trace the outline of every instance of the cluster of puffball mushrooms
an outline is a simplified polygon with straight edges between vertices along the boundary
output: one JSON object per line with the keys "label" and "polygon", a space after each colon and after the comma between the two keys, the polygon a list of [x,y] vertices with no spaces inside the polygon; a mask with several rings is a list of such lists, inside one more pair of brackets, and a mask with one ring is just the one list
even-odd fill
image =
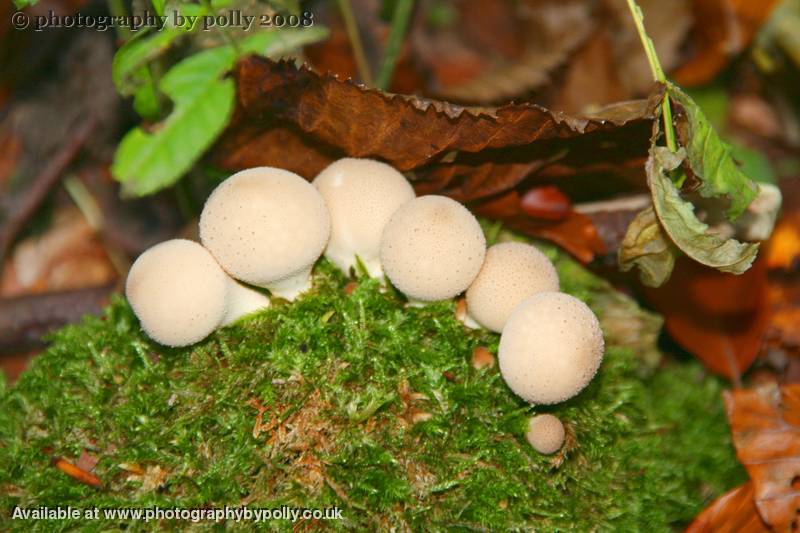
{"label": "cluster of puffball mushrooms", "polygon": [[[534,246],[517,242],[500,243],[488,248],[479,222],[463,205],[447,197],[432,195],[417,197],[405,176],[387,164],[367,159],[342,158],[327,167],[311,182],[285,170],[263,166],[235,173],[216,188],[206,202],[199,221],[200,244],[182,238],[163,242],[144,252],[131,267],[126,286],[126,295],[145,332],[154,340],[167,346],[185,346],[198,342],[217,329],[270,304],[264,289],[274,296],[292,300],[311,287],[313,266],[322,253],[347,274],[360,261],[370,276],[388,280],[415,305],[450,299],[466,292],[467,315],[464,324],[501,333],[498,357],[501,375],[513,392],[531,404],[556,404],[577,395],[592,379],[602,360],[605,345],[597,318],[583,302],[559,291],[558,273],[548,258]],[[526,439],[541,453],[553,453],[563,445],[565,431],[561,422],[550,414],[531,418]]]}

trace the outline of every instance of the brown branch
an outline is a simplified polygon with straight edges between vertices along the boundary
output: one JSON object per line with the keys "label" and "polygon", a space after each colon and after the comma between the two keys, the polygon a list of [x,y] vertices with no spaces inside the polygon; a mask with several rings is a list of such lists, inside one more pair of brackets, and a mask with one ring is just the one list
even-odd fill
{"label": "brown branch", "polygon": [[88,140],[96,125],[95,117],[90,117],[77,127],[69,141],[62,147],[35,178],[30,186],[10,200],[8,206],[9,212],[0,228],[0,272],[4,263],[5,255],[15,239],[27,222],[36,212],[51,190],[58,182],[64,172],[80,152],[81,148]]}
{"label": "brown branch", "polygon": [[0,298],[0,353],[14,353],[42,346],[41,336],[52,330],[67,324],[78,321],[84,314],[99,313],[108,302],[108,298],[114,287],[113,283],[105,286],[74,290],[22,296],[11,298]]}

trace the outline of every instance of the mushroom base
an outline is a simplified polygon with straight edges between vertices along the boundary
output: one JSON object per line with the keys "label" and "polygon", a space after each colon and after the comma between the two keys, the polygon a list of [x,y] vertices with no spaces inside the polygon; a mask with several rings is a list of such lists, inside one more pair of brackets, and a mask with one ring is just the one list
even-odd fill
{"label": "mushroom base", "polygon": [[329,247],[325,252],[325,257],[339,268],[346,275],[350,275],[351,270],[355,270],[359,260],[366,270],[368,275],[372,278],[383,280],[384,274],[379,256],[377,254],[370,256],[355,256],[352,251],[346,250],[340,250]]}
{"label": "mushroom base", "polygon": [[312,286],[311,267],[293,276],[274,282],[264,285],[273,295],[291,301],[295,300],[299,295],[311,289]]}

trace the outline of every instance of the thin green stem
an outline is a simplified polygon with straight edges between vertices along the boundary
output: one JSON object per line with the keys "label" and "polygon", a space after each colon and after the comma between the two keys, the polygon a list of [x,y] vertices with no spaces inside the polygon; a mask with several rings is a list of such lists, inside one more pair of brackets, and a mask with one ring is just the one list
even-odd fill
{"label": "thin green stem", "polygon": [[[244,55],[242,50],[236,38],[235,38],[229,33],[229,29],[227,26],[220,29],[220,33],[224,41],[229,45],[230,45],[237,57]],[[209,0],[201,0],[200,2],[208,11],[212,15],[216,15],[218,12],[214,10]]]}
{"label": "thin green stem", "polygon": [[658,59],[653,42],[648,36],[644,27],[642,11],[634,0],[627,0],[628,6],[631,12],[637,31],[639,35],[653,75],[655,80],[666,85],[666,92],[661,104],[665,135],[667,147],[674,152],[678,150],[673,123],[669,95],[669,84]]}
{"label": "thin green stem", "polygon": [[386,90],[390,85],[406,32],[414,4],[414,0],[397,0],[393,15],[390,33],[382,61],[379,70],[376,81],[376,85],[379,89]]}
{"label": "thin green stem", "polygon": [[373,80],[369,66],[366,58],[353,12],[349,0],[338,0],[339,7],[347,33],[349,38],[359,75],[363,83],[369,86],[373,86]]}
{"label": "thin green stem", "polygon": [[[115,17],[123,17],[128,15],[128,13],[123,0],[107,0],[107,4],[110,14]],[[124,25],[116,25],[116,30],[117,36],[122,42],[129,40],[132,35],[132,31]]]}

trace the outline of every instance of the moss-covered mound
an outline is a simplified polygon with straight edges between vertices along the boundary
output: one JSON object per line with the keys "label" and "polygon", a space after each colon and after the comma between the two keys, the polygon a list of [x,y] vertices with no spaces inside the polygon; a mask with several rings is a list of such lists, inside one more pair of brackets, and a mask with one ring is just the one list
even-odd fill
{"label": "moss-covered mound", "polygon": [[[105,521],[10,521],[14,506],[141,507],[299,506],[343,508],[343,520],[305,525],[366,530],[505,530],[510,528],[667,531],[690,518],[711,498],[740,479],[720,401],[720,383],[705,376],[697,364],[668,363],[654,371],[654,319],[567,258],[556,257],[564,290],[586,300],[600,316],[609,344],[601,371],[590,387],[572,401],[550,408],[533,408],[516,398],[504,384],[496,367],[477,371],[470,363],[473,348],[483,345],[496,352],[498,335],[467,330],[454,318],[454,303],[407,309],[397,293],[380,293],[377,282],[363,279],[349,295],[344,277],[324,262],[317,267],[315,291],[292,304],[279,305],[215,334],[205,342],[187,349],[167,350],[147,340],[125,302],[117,300],[102,318],[91,317],[54,335],[52,345],[11,388],[0,386],[0,505],[3,511],[1,530],[212,528],[214,523]],[[569,436],[564,450],[553,456],[538,456],[523,439],[528,416],[541,411],[553,412],[565,422]],[[95,472],[105,485],[98,489],[77,482],[50,464],[54,455],[75,462],[85,449],[100,458]],[[268,528],[291,529],[290,522],[267,523]],[[249,529],[252,524],[227,522],[225,526]]]}

